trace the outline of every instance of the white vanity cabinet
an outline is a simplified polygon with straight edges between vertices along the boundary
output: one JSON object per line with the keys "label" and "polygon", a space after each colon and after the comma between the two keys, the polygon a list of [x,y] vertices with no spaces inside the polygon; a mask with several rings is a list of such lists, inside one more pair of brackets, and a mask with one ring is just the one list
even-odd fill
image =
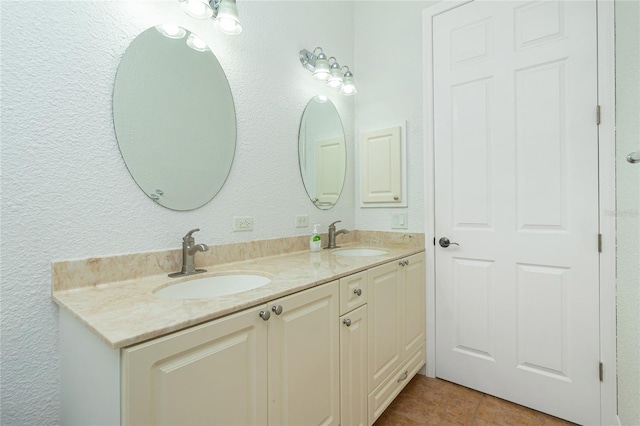
{"label": "white vanity cabinet", "polygon": [[296,425],[300,424],[339,425],[339,329],[335,321],[338,314],[338,282],[333,282],[291,295],[262,306],[122,350],[122,424],[129,425],[187,424],[192,425]]}
{"label": "white vanity cabinet", "polygon": [[409,257],[373,268],[368,271],[368,350],[369,354],[368,365],[368,423],[372,424],[400,392],[411,378],[418,372],[425,362],[425,311],[424,252]]}
{"label": "white vanity cabinet", "polygon": [[217,319],[122,349],[111,349],[67,310],[60,309],[60,339],[62,370],[62,422],[66,425],[148,425],[171,424],[210,425],[326,425],[361,426],[372,424],[425,362],[425,311],[424,252],[375,267]]}

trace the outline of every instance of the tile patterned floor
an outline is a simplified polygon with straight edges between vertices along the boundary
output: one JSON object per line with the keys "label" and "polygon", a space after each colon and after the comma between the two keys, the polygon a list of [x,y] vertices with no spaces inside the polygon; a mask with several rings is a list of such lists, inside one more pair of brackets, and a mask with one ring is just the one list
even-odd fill
{"label": "tile patterned floor", "polygon": [[486,426],[490,425],[501,426],[548,425],[558,426],[574,424],[551,416],[443,380],[416,375],[376,422],[374,426],[454,425]]}

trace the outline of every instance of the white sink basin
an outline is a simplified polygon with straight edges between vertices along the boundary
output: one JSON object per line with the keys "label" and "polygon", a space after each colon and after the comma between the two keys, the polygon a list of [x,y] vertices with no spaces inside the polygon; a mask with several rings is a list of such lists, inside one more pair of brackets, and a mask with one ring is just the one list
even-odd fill
{"label": "white sink basin", "polygon": [[354,249],[347,249],[335,251],[333,254],[344,256],[377,256],[387,254],[387,251],[375,249],[359,248]]}
{"label": "white sink basin", "polygon": [[155,292],[156,296],[167,299],[192,299],[211,298],[243,292],[261,287],[271,282],[269,278],[257,275],[241,274],[234,274],[230,275],[223,275],[198,278],[174,284],[163,288]]}

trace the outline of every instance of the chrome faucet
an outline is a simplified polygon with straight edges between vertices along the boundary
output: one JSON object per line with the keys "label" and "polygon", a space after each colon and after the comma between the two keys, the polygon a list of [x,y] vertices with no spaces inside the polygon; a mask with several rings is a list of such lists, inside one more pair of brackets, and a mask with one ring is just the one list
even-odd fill
{"label": "chrome faucet", "polygon": [[342,229],[337,231],[336,230],[335,224],[340,222],[342,221],[338,220],[330,224],[328,230],[328,246],[324,248],[326,249],[330,249],[337,248],[340,246],[336,246],[336,236],[340,234],[347,234],[350,232],[346,229]]}
{"label": "chrome faucet", "polygon": [[183,261],[181,271],[169,274],[168,277],[176,277],[201,273],[207,271],[203,269],[195,269],[194,257],[197,252],[209,251],[209,247],[205,244],[195,244],[195,238],[191,235],[196,232],[201,230],[197,228],[190,231],[183,237],[182,248],[182,253]]}

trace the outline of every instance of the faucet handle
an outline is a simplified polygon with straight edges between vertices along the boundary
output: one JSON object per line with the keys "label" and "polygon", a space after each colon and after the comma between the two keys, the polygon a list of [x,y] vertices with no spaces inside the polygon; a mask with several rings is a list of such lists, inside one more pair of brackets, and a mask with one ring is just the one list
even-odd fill
{"label": "faucet handle", "polygon": [[192,240],[194,239],[192,235],[194,233],[200,231],[200,230],[201,229],[197,228],[189,231],[183,238],[183,240],[187,241],[188,240]]}
{"label": "faucet handle", "polygon": [[329,227],[330,229],[331,227],[335,228],[335,224],[342,222],[340,221],[342,220],[337,220],[339,221],[336,221],[330,224]]}

